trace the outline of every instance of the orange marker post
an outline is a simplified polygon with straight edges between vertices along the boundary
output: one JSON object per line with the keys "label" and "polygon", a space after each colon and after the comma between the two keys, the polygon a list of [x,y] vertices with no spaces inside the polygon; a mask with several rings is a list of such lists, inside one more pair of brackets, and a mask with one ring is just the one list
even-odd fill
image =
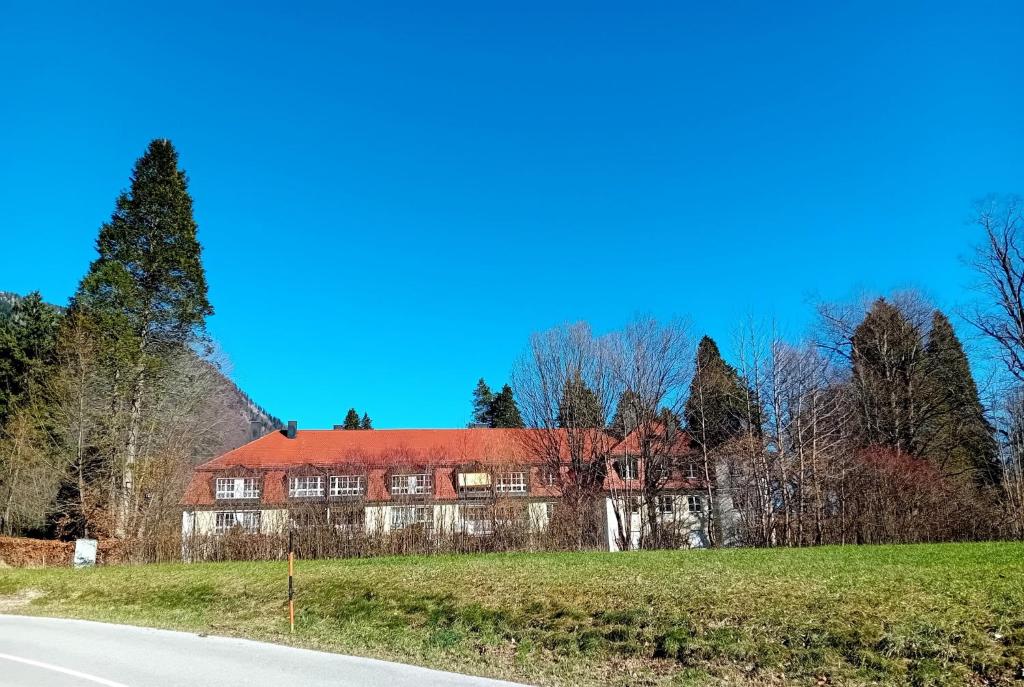
{"label": "orange marker post", "polygon": [[294,587],[293,583],[294,567],[294,558],[292,530],[289,526],[288,567],[288,596],[289,612],[290,632],[294,633],[295,628],[294,613]]}

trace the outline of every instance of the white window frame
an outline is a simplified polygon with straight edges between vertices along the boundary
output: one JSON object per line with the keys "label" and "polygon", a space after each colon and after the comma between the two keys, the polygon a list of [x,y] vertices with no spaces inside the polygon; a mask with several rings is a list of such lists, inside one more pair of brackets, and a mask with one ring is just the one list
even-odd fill
{"label": "white window frame", "polygon": [[687,512],[692,515],[703,515],[704,511],[704,502],[702,496],[690,495],[687,498]]}
{"label": "white window frame", "polygon": [[458,492],[460,497],[467,498],[489,498],[493,493],[493,476],[488,472],[458,472]]}
{"label": "white window frame", "polygon": [[329,492],[330,496],[361,496],[365,494],[366,479],[364,475],[332,475],[330,478],[330,488]]}
{"label": "white window frame", "polygon": [[689,463],[685,465],[684,470],[685,478],[691,480],[699,479],[700,477],[699,467],[694,463]]}
{"label": "white window frame", "polygon": [[260,478],[229,477],[231,478],[218,477],[215,481],[215,499],[220,500],[259,499],[261,494]]}
{"label": "white window frame", "polygon": [[289,498],[298,498],[321,497],[324,495],[324,480],[323,476],[310,475],[308,476],[298,476],[289,478]]}
{"label": "white window frame", "polygon": [[675,506],[676,496],[669,494],[663,494],[658,496],[657,509],[660,514],[666,515],[675,514]]}
{"label": "white window frame", "polygon": [[433,485],[433,475],[429,472],[425,473],[408,473],[396,474],[391,476],[391,495],[424,495],[432,493]]}
{"label": "white window frame", "polygon": [[556,470],[545,469],[542,478],[543,483],[548,487],[554,487],[558,485],[559,481],[559,472]]}
{"label": "white window frame", "polygon": [[512,471],[498,474],[495,486],[495,493],[516,494],[523,494],[527,493],[527,484],[528,486],[527,473],[524,471]]}
{"label": "white window frame", "polygon": [[[403,505],[399,506],[392,506],[390,510],[391,530],[401,530],[411,526],[422,525],[427,529],[432,529],[434,522],[433,506],[429,505]],[[411,513],[413,517],[406,517]]]}
{"label": "white window frame", "polygon": [[619,464],[622,466],[620,476],[622,480],[627,481],[637,480],[639,471],[639,462],[637,457],[625,455]]}
{"label": "white window frame", "polygon": [[238,526],[243,532],[252,533],[259,533],[261,526],[261,511],[255,510],[249,511],[217,511],[214,515],[214,534],[225,534]]}
{"label": "white window frame", "polygon": [[[463,532],[470,534],[491,534],[493,531],[493,522],[494,518],[493,513],[487,505],[460,505],[459,512],[460,525]],[[481,517],[466,517],[472,514],[475,516],[483,516]]]}

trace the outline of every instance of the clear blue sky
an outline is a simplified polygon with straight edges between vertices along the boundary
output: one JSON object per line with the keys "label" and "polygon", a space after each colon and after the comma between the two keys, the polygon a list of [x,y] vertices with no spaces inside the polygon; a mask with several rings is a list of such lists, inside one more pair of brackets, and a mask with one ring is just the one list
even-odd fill
{"label": "clear blue sky", "polygon": [[4,252],[0,256],[0,288],[66,301],[94,255],[93,239],[150,138],[172,138],[189,173],[215,315],[209,328],[229,357],[236,381],[275,414],[310,428],[339,422],[350,405],[369,412],[379,427],[461,426],[468,420],[470,390],[479,376],[500,387],[532,331],[583,318],[602,330],[619,326],[638,312],[688,316],[697,330],[727,342],[740,319],[774,317],[795,337],[813,320],[811,301],[916,285],[948,309],[968,301],[970,276],[960,262],[977,237],[967,222],[973,200],[992,192],[1024,191],[1024,3],[1004,2],[836,3],[510,3],[502,10],[485,3],[326,3],[295,9],[249,2],[214,10],[202,3],[6,3],[0,23],[0,198]]}

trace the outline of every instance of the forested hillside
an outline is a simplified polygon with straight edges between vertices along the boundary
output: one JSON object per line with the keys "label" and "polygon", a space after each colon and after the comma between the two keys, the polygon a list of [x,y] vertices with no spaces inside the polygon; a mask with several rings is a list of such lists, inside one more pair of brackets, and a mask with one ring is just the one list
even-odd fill
{"label": "forested hillside", "polygon": [[[261,435],[284,426],[280,419],[272,415],[232,381],[214,361],[205,361],[216,382],[217,389],[208,401],[209,405],[206,415],[212,420],[218,418],[216,439],[204,450],[195,454],[195,461],[200,462],[241,445],[249,440],[254,434]],[[0,329],[6,327],[9,319],[16,306],[24,300],[24,296],[12,292],[0,291]],[[64,313],[66,309],[52,304],[46,304],[55,313]]]}

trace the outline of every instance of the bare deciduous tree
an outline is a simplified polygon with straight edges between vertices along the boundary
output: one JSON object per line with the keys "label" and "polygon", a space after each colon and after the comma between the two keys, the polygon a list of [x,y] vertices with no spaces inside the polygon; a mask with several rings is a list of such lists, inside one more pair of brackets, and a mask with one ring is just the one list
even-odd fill
{"label": "bare deciduous tree", "polygon": [[[605,431],[617,393],[608,340],[594,336],[588,324],[579,323],[558,327],[532,336],[528,352],[518,361],[513,374],[513,383],[526,427],[539,431],[524,433],[525,448],[543,460],[548,477],[557,484],[562,500],[561,516],[573,534],[575,548],[581,548],[595,544],[598,495],[605,479],[609,454],[616,440]],[[575,409],[561,408],[566,388],[581,382],[593,395],[593,402],[600,411],[600,422],[565,422],[567,414],[571,417]]]}
{"label": "bare deciduous tree", "polygon": [[978,288],[985,298],[968,316],[969,321],[995,344],[1007,371],[1019,382],[1024,383],[1024,254],[1022,250],[1020,233],[1024,226],[1024,200],[1016,197],[988,199],[978,205],[976,223],[984,231],[984,241],[977,249],[972,265],[980,276]]}
{"label": "bare deciduous tree", "polygon": [[[644,512],[640,546],[658,548],[678,540],[678,533],[662,529],[658,500],[669,481],[680,478],[681,460],[688,459],[689,448],[679,425],[686,397],[686,390],[692,376],[693,345],[686,324],[678,320],[662,323],[653,318],[639,318],[609,337],[612,374],[620,400],[629,406],[619,410],[627,419],[625,428],[627,457],[638,465],[638,496]],[[627,504],[620,520],[631,524],[633,493],[613,494],[613,502]],[[614,485],[628,492],[632,489],[633,481],[615,481]]]}

